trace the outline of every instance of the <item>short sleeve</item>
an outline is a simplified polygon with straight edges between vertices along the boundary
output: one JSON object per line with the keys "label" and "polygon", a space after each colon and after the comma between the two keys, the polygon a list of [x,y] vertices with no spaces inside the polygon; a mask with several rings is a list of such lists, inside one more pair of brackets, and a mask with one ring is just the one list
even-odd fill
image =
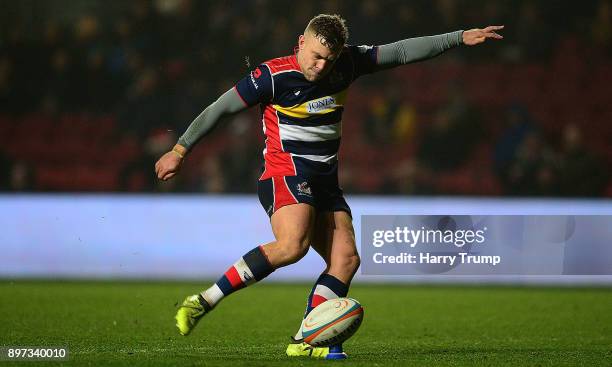
{"label": "short sleeve", "polygon": [[248,107],[262,103],[266,103],[272,100],[273,92],[272,79],[268,67],[262,64],[256,68],[248,75],[239,81],[235,86],[237,92]]}
{"label": "short sleeve", "polygon": [[378,46],[369,46],[361,45],[359,46],[348,46],[351,57],[353,61],[354,73],[354,79],[358,78],[359,76],[372,73],[376,71],[377,62],[377,58]]}

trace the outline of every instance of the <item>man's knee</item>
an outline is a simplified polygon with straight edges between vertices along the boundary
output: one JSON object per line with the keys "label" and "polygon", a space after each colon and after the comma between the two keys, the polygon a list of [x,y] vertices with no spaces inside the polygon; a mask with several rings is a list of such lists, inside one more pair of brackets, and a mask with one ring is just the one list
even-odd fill
{"label": "man's knee", "polygon": [[290,264],[294,263],[298,261],[305,256],[308,251],[309,247],[309,242],[307,238],[301,239],[282,239],[277,241],[278,245],[279,245],[278,250],[285,263]]}
{"label": "man's knee", "polygon": [[307,204],[298,204],[281,207],[272,217],[272,227],[276,240],[268,249],[270,253],[268,257],[272,263],[277,266],[283,266],[294,263],[301,259],[307,252],[310,245],[314,223],[315,213],[313,207]]}

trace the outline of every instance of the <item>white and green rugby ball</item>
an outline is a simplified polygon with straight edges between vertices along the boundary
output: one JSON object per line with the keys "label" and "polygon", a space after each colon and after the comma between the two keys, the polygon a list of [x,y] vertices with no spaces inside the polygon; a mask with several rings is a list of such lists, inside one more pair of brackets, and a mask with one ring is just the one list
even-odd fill
{"label": "white and green rugby ball", "polygon": [[363,308],[359,302],[351,298],[337,298],[325,301],[313,309],[306,317],[302,325],[302,335],[305,342],[313,346],[318,347],[326,346],[341,343],[350,338],[358,329],[363,319],[364,312]]}

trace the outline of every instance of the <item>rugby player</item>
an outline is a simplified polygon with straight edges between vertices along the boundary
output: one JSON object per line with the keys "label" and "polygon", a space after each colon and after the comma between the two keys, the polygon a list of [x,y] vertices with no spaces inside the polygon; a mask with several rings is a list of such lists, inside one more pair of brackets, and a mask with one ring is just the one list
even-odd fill
{"label": "rugby player", "polygon": [[[204,110],[189,126],[172,150],[164,154],[155,165],[157,178],[168,181],[179,172],[183,160],[193,146],[215,126],[222,117],[234,114],[256,105],[260,105],[265,141],[263,172],[258,182],[258,195],[263,208],[269,217],[275,240],[252,249],[231,266],[214,285],[198,294],[187,297],[179,308],[176,317],[177,327],[182,335],[189,334],[201,318],[217,306],[222,299],[235,291],[261,280],[279,268],[299,261],[311,246],[324,259],[326,267],[315,283],[308,298],[305,315],[313,308],[328,299],[346,296],[352,279],[360,264],[352,222],[351,212],[338,183],[338,152],[341,136],[341,123],[348,87],[360,76],[434,57],[456,46],[481,44],[488,39],[503,39],[497,32],[504,26],[492,26],[431,36],[406,39],[380,46],[355,46],[347,44],[348,32],[345,20],[337,15],[322,14],[311,18],[292,55],[272,59],[261,64]],[[303,342],[300,327],[285,352],[290,356],[310,356],[331,359],[347,358],[340,344],[326,348],[314,348]]]}

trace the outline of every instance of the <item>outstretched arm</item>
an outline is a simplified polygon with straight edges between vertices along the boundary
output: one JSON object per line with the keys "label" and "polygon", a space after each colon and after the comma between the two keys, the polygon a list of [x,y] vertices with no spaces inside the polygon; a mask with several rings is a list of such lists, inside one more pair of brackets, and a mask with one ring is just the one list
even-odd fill
{"label": "outstretched arm", "polygon": [[180,169],[181,164],[184,157],[187,153],[200,139],[211,131],[223,116],[236,113],[248,107],[238,94],[234,87],[226,92],[194,119],[185,132],[179,139],[177,143],[172,150],[164,154],[155,165],[155,171],[158,178],[165,181],[175,176]]}
{"label": "outstretched arm", "polygon": [[378,46],[377,55],[377,70],[385,69],[396,66],[428,59],[439,55],[447,50],[462,44],[471,46],[483,43],[487,38],[496,39],[502,39],[503,37],[494,31],[501,30],[505,26],[489,26],[483,29],[473,29],[465,31],[461,30],[449,33],[431,36],[413,38],[407,39],[392,43]]}

